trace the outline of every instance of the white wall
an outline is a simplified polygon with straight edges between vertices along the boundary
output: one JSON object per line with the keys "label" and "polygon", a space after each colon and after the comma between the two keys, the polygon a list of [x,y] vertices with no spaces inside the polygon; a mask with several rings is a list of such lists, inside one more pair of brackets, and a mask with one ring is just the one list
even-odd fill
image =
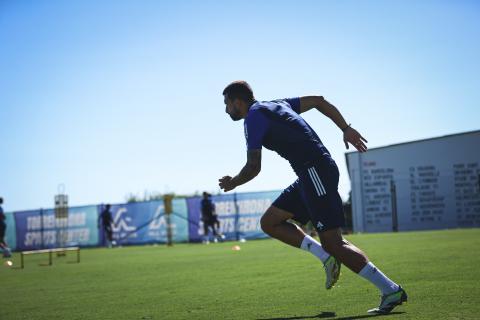
{"label": "white wall", "polygon": [[373,149],[363,154],[356,152],[346,154],[351,183],[352,195],[353,227],[355,232],[379,232],[392,230],[392,207],[390,181],[394,181],[396,188],[399,231],[467,227],[480,227],[480,131],[467,133]]}

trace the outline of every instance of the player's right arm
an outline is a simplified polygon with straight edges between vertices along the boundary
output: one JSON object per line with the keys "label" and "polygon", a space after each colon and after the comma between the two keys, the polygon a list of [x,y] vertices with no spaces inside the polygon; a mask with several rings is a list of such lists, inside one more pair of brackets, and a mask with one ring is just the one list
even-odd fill
{"label": "player's right arm", "polygon": [[261,150],[264,137],[269,127],[269,120],[261,111],[255,110],[254,112],[250,111],[248,116],[245,121],[244,125],[246,142],[247,142],[247,162],[237,175],[233,177],[229,176],[225,176],[219,179],[219,186],[226,192],[232,190],[238,186],[247,183],[258,175],[261,170]]}
{"label": "player's right arm", "polygon": [[347,149],[349,148],[348,143],[352,144],[358,151],[363,152],[367,151],[367,146],[365,145],[366,139],[361,136],[359,132],[354,129],[346,122],[344,118],[340,112],[335,106],[330,103],[322,96],[304,96],[299,98],[299,113],[305,112],[311,109],[316,109],[329,118],[343,131],[344,135],[344,142]]}

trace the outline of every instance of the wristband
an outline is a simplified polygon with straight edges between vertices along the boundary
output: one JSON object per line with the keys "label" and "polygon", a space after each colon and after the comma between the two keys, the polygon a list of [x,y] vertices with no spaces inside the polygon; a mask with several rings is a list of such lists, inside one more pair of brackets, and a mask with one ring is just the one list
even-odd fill
{"label": "wristband", "polygon": [[349,128],[351,127],[351,123],[350,123],[346,126],[347,127],[340,129],[344,132]]}

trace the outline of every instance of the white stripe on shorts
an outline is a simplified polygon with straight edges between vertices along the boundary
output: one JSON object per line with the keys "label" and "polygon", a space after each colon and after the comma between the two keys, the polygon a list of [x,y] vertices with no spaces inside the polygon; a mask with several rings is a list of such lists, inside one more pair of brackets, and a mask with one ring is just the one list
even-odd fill
{"label": "white stripe on shorts", "polygon": [[317,180],[317,181],[319,184],[321,191],[323,191],[323,194],[326,194],[326,191],[319,176],[318,177],[318,173],[317,173],[315,168],[313,166],[312,168],[312,172],[314,176]]}
{"label": "white stripe on shorts", "polygon": [[318,196],[322,196],[324,194],[318,183],[319,182],[315,179],[314,174],[312,170],[312,168],[308,168],[308,172],[312,181],[313,184],[316,190]]}

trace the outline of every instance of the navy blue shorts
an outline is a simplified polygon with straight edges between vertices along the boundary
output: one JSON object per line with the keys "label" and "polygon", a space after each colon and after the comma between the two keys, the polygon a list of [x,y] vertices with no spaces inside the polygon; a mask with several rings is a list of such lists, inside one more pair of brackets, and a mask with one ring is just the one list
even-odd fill
{"label": "navy blue shorts", "polygon": [[342,201],[337,189],[338,189],[339,174],[338,168],[332,159],[323,158],[305,167],[305,169],[297,171],[298,178],[294,183],[284,190],[278,198],[274,201],[272,205],[278,208],[289,212],[294,215],[293,219],[304,225],[310,220],[314,227],[320,232],[345,226],[345,220]]}
{"label": "navy blue shorts", "polygon": [[0,222],[0,242],[3,242],[5,235],[6,228],[6,224],[4,222]]}

